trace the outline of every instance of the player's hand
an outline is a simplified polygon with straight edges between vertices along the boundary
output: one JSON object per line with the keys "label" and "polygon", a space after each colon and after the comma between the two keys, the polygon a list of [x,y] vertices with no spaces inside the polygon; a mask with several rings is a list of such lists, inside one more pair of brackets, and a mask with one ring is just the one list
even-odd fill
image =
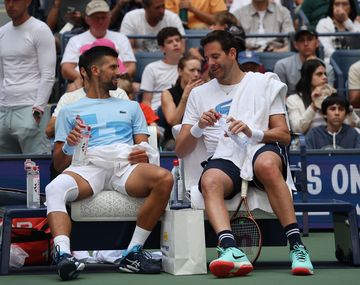
{"label": "player's hand", "polygon": [[237,120],[232,117],[228,116],[230,117],[227,117],[227,121],[229,125],[229,131],[233,134],[238,134],[242,132],[243,133],[248,137],[251,138],[252,136],[252,131],[247,124],[240,120]]}
{"label": "player's hand", "polygon": [[80,131],[86,127],[82,121],[80,120],[76,120],[76,124],[72,131],[71,130],[66,139],[68,145],[73,146],[77,145],[80,141],[82,137],[82,132]]}
{"label": "player's hand", "polygon": [[202,114],[198,123],[198,126],[202,129],[203,129],[210,126],[214,126],[215,122],[219,121],[218,120],[221,116],[221,114],[217,112],[213,109],[210,110]]}
{"label": "player's hand", "polygon": [[147,154],[145,150],[141,148],[134,148],[130,153],[128,157],[128,159],[130,163],[131,164],[144,163],[148,163],[148,158]]}

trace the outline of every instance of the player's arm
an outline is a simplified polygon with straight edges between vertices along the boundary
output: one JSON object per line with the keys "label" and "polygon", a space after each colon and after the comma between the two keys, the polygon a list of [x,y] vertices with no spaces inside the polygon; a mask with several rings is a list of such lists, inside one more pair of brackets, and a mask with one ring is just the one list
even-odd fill
{"label": "player's arm", "polygon": [[53,159],[54,163],[54,167],[58,172],[62,172],[65,169],[71,164],[73,152],[75,147],[80,141],[82,135],[81,133],[81,129],[85,127],[81,123],[77,123],[73,129],[69,132],[66,138],[66,142],[60,141],[56,141],[54,145]]}
{"label": "player's arm", "polygon": [[54,147],[53,154],[54,168],[59,172],[61,172],[70,166],[72,159],[72,155],[66,155],[63,151],[63,145],[66,143],[62,142],[55,142]]}
{"label": "player's arm", "polygon": [[[129,159],[130,164],[144,163],[148,163],[149,161],[146,151],[142,148],[137,148],[135,147],[129,155],[128,159]],[[134,135],[134,142],[135,144],[139,144],[142,142],[148,142],[148,135],[144,134],[136,134],[138,135]]]}
{"label": "player's arm", "polygon": [[266,143],[270,143],[277,142],[281,143],[285,145],[289,145],[290,143],[291,138],[289,129],[287,125],[285,115],[283,114],[275,114],[270,116],[269,121],[269,128],[268,130],[264,132],[263,142]]}
{"label": "player's arm", "polygon": [[187,124],[183,124],[179,133],[176,139],[176,144],[175,151],[177,156],[181,158],[191,153],[195,148],[198,140],[202,135],[205,128],[212,126],[214,126],[215,122],[220,118],[220,114],[213,109],[202,113],[198,122],[193,125]]}

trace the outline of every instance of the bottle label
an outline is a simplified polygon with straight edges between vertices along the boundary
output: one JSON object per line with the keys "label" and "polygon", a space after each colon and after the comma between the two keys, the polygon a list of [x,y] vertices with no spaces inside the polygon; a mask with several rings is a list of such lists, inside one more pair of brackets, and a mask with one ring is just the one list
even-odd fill
{"label": "bottle label", "polygon": [[33,177],[33,201],[35,202],[39,202],[40,200],[40,178],[38,174],[35,174]]}
{"label": "bottle label", "polygon": [[182,179],[178,179],[177,183],[178,195],[178,201],[183,201],[184,197],[183,188],[183,183]]}

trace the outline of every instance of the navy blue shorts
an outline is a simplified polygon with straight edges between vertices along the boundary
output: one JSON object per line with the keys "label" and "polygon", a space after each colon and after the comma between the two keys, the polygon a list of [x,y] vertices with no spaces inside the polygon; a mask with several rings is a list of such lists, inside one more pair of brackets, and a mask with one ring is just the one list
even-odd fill
{"label": "navy blue shorts", "polygon": [[[218,169],[222,171],[229,176],[233,183],[234,187],[234,191],[224,199],[230,199],[234,197],[238,193],[241,191],[241,184],[240,169],[231,161],[223,159],[210,159],[202,163],[202,165],[204,168],[202,174],[209,169],[213,168]],[[260,148],[255,154],[252,162],[253,166],[258,156],[262,153],[266,151],[270,151],[274,152],[279,155],[282,161],[282,174],[285,180],[287,179],[287,165],[288,157],[286,147],[277,143],[270,143],[272,144],[267,144]],[[258,188],[264,191],[264,187],[254,174],[253,182],[252,180],[249,184]],[[201,193],[201,177],[198,186]]]}

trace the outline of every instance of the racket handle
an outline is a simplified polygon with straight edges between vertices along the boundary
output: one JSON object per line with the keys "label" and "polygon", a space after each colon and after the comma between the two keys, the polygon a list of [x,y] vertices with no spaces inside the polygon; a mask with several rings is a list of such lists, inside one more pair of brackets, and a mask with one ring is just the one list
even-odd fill
{"label": "racket handle", "polygon": [[241,197],[244,198],[247,196],[248,185],[248,181],[243,179],[242,178],[241,189]]}

